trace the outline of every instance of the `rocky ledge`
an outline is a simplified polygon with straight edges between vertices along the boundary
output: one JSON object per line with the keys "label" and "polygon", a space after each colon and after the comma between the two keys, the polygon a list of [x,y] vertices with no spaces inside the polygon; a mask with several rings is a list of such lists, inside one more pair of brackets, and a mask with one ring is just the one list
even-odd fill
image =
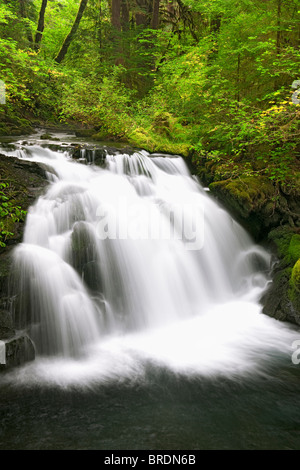
{"label": "rocky ledge", "polygon": [[[11,302],[9,290],[9,280],[11,271],[13,248],[22,240],[24,227],[24,220],[15,221],[8,218],[7,220],[3,219],[3,223],[10,233],[9,237],[7,238],[5,247],[0,247],[0,371],[6,370],[34,359],[35,355],[35,350],[32,342],[25,331],[16,331],[10,308]],[[9,182],[10,188],[10,196],[14,206],[20,207],[22,211],[27,211],[48,184],[46,177],[46,170],[42,166],[30,161],[21,160],[17,158],[0,154],[0,182]]]}
{"label": "rocky ledge", "polygon": [[300,326],[300,175],[299,171],[291,181],[287,181],[283,184],[274,184],[267,176],[257,175],[251,175],[235,177],[225,177],[221,179],[217,171],[217,164],[214,169],[209,162],[204,159],[198,163],[195,172],[218,200],[250,234],[256,242],[264,245],[273,253],[272,280],[268,289],[261,300],[264,313],[279,320],[291,322]]}
{"label": "rocky ledge", "polygon": [[8,369],[22,365],[26,363],[35,359],[35,351],[34,344],[26,333],[19,332],[19,333],[8,339],[4,340],[0,340],[0,371],[8,370]]}

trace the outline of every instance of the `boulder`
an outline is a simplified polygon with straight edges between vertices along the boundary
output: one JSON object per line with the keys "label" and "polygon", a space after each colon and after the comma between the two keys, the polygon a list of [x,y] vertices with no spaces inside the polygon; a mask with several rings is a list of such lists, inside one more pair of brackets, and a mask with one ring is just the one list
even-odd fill
{"label": "boulder", "polygon": [[35,349],[34,345],[32,341],[26,333],[20,333],[8,339],[0,341],[0,371],[2,371],[25,364],[27,362],[35,360]]}
{"label": "boulder", "polygon": [[288,321],[300,325],[300,230],[296,228],[292,228],[286,225],[282,227],[278,227],[270,232],[268,238],[272,249],[276,257],[273,269],[272,277],[272,281],[268,289],[261,299],[263,306],[263,313],[282,321]]}
{"label": "boulder", "polygon": [[6,310],[0,310],[0,338],[1,340],[5,340],[11,338],[15,335],[15,331],[12,316],[10,312]]}

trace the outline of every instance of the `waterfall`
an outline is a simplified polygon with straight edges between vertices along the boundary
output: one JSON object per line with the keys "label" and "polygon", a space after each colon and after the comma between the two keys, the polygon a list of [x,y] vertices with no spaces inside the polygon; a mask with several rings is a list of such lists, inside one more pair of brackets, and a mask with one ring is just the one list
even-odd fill
{"label": "waterfall", "polygon": [[[190,173],[181,156],[165,156],[138,151],[130,155],[123,153],[106,156],[106,167],[93,165],[94,153],[86,165],[74,161],[68,153],[33,145],[27,146],[20,157],[43,163],[48,169],[49,187],[28,211],[23,242],[14,250],[14,291],[15,295],[14,316],[21,329],[25,322],[36,347],[37,357],[62,361],[76,361],[76,377],[99,374],[104,376],[134,374],[144,359],[165,364],[175,369],[202,372],[247,370],[275,351],[289,352],[292,335],[290,328],[262,315],[259,299],[269,280],[270,255],[254,243],[246,232],[210,195]],[[60,380],[65,380],[70,371],[59,361]],[[81,362],[92,357],[88,365],[79,370]]]}

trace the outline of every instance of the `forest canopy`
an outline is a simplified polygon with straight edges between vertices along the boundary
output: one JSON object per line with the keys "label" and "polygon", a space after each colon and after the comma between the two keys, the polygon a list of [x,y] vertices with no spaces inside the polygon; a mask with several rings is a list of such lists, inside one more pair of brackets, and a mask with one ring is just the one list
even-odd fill
{"label": "forest canopy", "polygon": [[0,79],[5,85],[5,104],[0,104],[0,133],[4,135],[45,122],[76,124],[90,131],[94,139],[123,141],[148,150],[192,155],[196,164],[205,157],[218,164],[219,177],[259,174],[267,175],[271,180],[284,184],[297,177],[297,158],[299,154],[299,76],[300,0],[59,0],[2,0],[0,6]]}

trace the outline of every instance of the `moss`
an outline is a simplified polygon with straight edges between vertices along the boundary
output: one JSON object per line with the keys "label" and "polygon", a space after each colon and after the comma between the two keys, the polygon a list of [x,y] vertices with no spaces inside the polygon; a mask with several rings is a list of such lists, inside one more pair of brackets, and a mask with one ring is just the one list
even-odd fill
{"label": "moss", "polygon": [[104,130],[96,133],[92,134],[92,139],[96,141],[112,141],[116,139],[116,136],[113,135],[108,133],[108,132]]}
{"label": "moss", "polygon": [[269,234],[269,241],[274,244],[279,261],[276,265],[275,272],[273,275],[273,283],[266,301],[264,312],[278,319],[295,323],[300,325],[300,236],[296,229],[286,225],[272,230]]}
{"label": "moss", "polygon": [[278,227],[270,231],[269,235],[268,236],[269,240],[275,244],[278,254],[282,258],[287,256],[289,252],[289,248],[294,232],[291,228],[287,226],[282,226],[284,227]]}
{"label": "moss", "polygon": [[291,302],[293,308],[295,312],[299,315],[300,313],[300,258],[299,258],[294,265],[291,274],[288,293],[288,296]]}
{"label": "moss", "polygon": [[145,129],[141,128],[137,128],[127,136],[129,143],[134,146],[139,147],[151,152],[155,151],[156,143],[150,134]]}
{"label": "moss", "polygon": [[221,195],[222,199],[228,202],[230,206],[234,211],[239,213],[244,218],[248,218],[251,213],[259,210],[268,203],[268,210],[270,213],[272,208],[270,200],[275,197],[275,189],[271,181],[264,177],[255,177],[249,176],[232,180],[228,180],[211,183],[209,187],[213,193]]}
{"label": "moss", "polygon": [[9,129],[5,124],[4,126],[1,122],[0,127],[0,136],[5,136],[9,134]]}
{"label": "moss", "polygon": [[8,110],[8,112],[0,114],[0,136],[17,136],[34,133],[31,122],[27,119]]}
{"label": "moss", "polygon": [[297,233],[295,233],[295,229],[288,226],[284,226],[282,227],[278,227],[270,232],[268,237],[270,241],[274,242],[277,249],[278,255],[288,263],[292,266],[300,257],[300,235]]}
{"label": "moss", "polygon": [[288,253],[291,258],[291,261],[295,261],[299,259],[300,257],[300,235],[298,234],[294,234],[291,239],[290,242],[288,249]]}
{"label": "moss", "polygon": [[180,155],[184,157],[188,157],[190,153],[190,145],[183,143],[172,142],[169,140],[160,136],[151,134],[152,133],[142,128],[137,128],[128,135],[128,142],[132,145],[136,147],[142,148],[150,152],[157,152],[175,155]]}
{"label": "moss", "polygon": [[157,112],[154,116],[153,122],[151,127],[154,132],[162,136],[170,137],[171,136],[174,129],[175,123],[176,125],[176,120],[170,113],[166,112]]}
{"label": "moss", "polygon": [[292,270],[291,277],[291,285],[293,289],[300,293],[300,257],[295,264]]}
{"label": "moss", "polygon": [[281,183],[281,189],[283,193],[289,196],[293,196],[300,197],[300,175],[298,170],[296,173],[295,171],[292,177],[289,177],[291,176],[286,177],[285,181]]}
{"label": "moss", "polygon": [[47,133],[43,134],[40,136],[40,139],[45,140],[51,139],[52,137],[52,135]]}
{"label": "moss", "polygon": [[183,144],[175,143],[168,143],[170,144],[163,145],[159,148],[163,149],[161,151],[175,155],[180,155],[184,157],[188,157],[190,152],[190,146],[186,144],[182,143]]}
{"label": "moss", "polygon": [[79,129],[75,131],[75,135],[78,137],[84,137],[82,138],[88,137],[92,137],[93,135],[97,135],[97,133],[95,129]]}

